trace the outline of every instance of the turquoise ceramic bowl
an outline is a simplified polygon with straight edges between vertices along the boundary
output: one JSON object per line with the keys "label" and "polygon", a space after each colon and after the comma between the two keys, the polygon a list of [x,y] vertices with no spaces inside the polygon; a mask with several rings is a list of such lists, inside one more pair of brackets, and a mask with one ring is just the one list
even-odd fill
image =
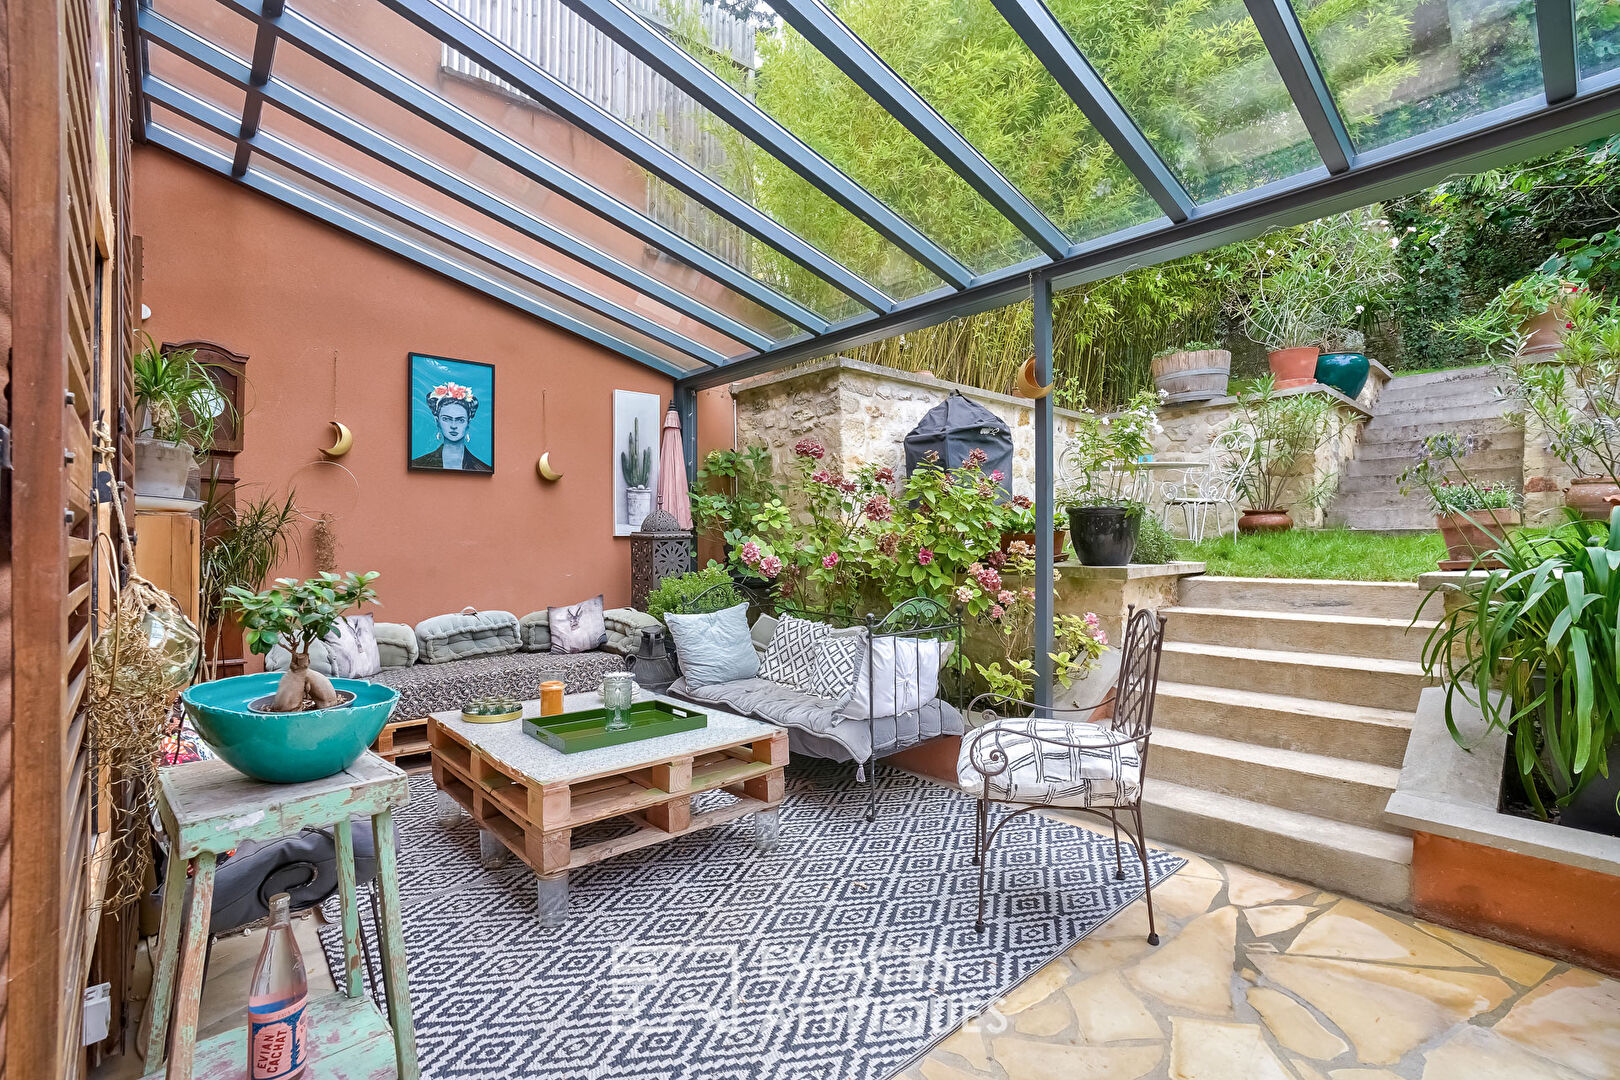
{"label": "turquoise ceramic bowl", "polygon": [[375,740],[397,704],[398,692],[389,687],[361,680],[333,679],[334,688],[356,694],[354,702],[346,707],[289,714],[256,713],[248,710],[248,702],[274,692],[282,673],[265,673],[229,678],[192,686],[182,694],[186,714],[201,737],[229,764],[246,775],[271,783],[300,783],[330,776],[349,767]]}
{"label": "turquoise ceramic bowl", "polygon": [[1336,388],[1347,397],[1355,399],[1363,389],[1369,376],[1370,366],[1368,357],[1360,353],[1324,353],[1319,356],[1315,372],[1315,381]]}

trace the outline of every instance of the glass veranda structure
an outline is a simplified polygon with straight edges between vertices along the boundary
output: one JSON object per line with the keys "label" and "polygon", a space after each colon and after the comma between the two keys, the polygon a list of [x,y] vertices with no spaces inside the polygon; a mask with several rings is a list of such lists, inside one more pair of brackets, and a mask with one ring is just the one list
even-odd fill
{"label": "glass veranda structure", "polygon": [[[1219,0],[1203,6],[1141,0],[142,0],[137,22],[140,92],[136,136],[671,377],[691,435],[698,390],[1031,296],[1039,377],[1050,381],[1052,291],[1314,218],[1612,132],[1620,123],[1620,22],[1613,0]],[[1036,404],[1038,541],[1051,543],[1053,422],[1049,398]]]}

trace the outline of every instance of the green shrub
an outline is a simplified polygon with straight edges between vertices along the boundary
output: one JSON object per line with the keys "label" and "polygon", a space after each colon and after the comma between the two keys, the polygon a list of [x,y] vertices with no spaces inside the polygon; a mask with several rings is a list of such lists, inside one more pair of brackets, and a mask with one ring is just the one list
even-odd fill
{"label": "green shrub", "polygon": [[1158,516],[1145,512],[1141,516],[1137,540],[1132,561],[1138,563],[1161,564],[1175,561],[1178,551],[1178,540]]}
{"label": "green shrub", "polygon": [[[657,588],[649,594],[647,601],[647,613],[662,621],[666,612],[689,613],[705,613],[721,610],[741,602],[744,598],[734,584],[725,566],[711,560],[705,569],[663,579]],[[714,589],[694,605],[695,600],[710,589]],[[713,588],[720,585],[729,586],[722,589]]]}

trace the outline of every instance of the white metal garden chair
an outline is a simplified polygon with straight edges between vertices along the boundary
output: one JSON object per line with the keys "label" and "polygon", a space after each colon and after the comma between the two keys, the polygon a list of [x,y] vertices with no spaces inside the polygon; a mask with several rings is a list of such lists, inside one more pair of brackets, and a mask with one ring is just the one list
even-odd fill
{"label": "white metal garden chair", "polygon": [[1229,428],[1215,435],[1202,459],[1205,467],[1189,470],[1182,480],[1164,482],[1161,490],[1167,520],[1172,508],[1180,507],[1188,541],[1197,544],[1205,538],[1210,514],[1218,511],[1223,506],[1231,509],[1235,536],[1238,512],[1239,482],[1252,463],[1256,445],[1251,434],[1239,429]]}

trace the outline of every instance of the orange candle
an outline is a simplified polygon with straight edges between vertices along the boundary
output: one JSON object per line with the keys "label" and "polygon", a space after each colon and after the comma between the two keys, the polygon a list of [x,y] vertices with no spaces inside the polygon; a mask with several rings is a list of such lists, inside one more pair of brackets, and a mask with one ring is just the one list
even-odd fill
{"label": "orange candle", "polygon": [[556,715],[563,712],[564,685],[563,681],[550,680],[539,683],[542,716]]}

